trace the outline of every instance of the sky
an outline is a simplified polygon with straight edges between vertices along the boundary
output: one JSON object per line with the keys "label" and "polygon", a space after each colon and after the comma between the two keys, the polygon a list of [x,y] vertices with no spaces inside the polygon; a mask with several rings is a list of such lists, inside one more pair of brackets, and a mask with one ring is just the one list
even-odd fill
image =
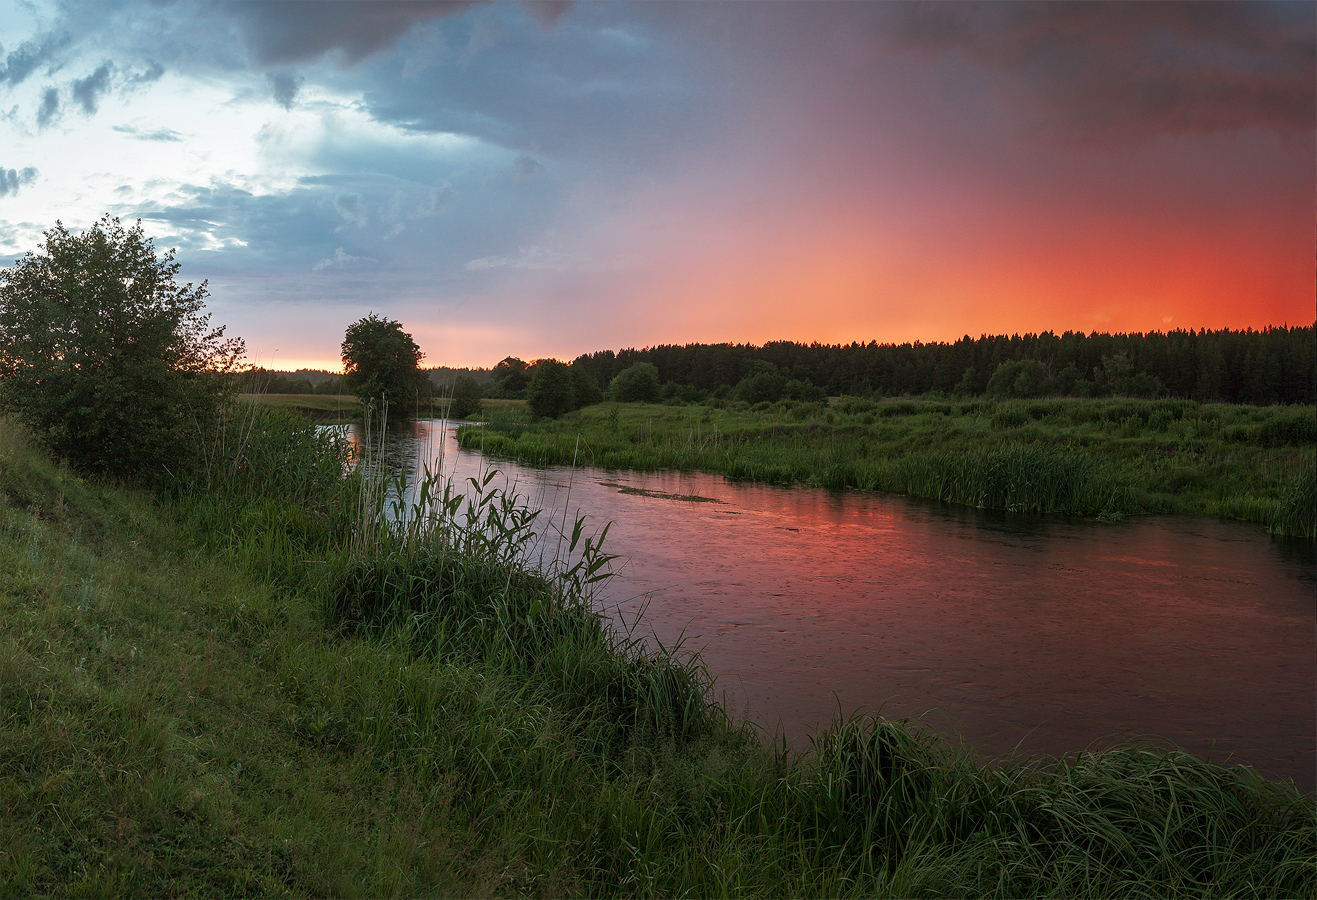
{"label": "sky", "polygon": [[204,2],[200,0],[0,0],[0,263],[37,249],[56,220],[79,232],[107,213],[141,225],[160,251],[175,249],[182,280],[208,283],[211,319],[246,341],[250,362],[272,368],[338,367],[344,329],[370,312],[401,322],[434,365],[490,367],[506,356],[567,359],[596,350],[695,342],[950,342],[966,334],[1307,326],[1317,318],[1316,3],[1050,3]]}

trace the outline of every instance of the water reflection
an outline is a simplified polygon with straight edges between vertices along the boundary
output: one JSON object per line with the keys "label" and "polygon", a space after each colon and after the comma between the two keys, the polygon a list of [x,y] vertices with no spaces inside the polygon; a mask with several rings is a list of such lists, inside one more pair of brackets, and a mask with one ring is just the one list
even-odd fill
{"label": "water reflection", "polygon": [[[707,475],[527,467],[499,461],[496,465],[531,502],[573,517],[578,508],[598,526],[613,520],[608,549],[627,561],[599,598],[615,623],[630,622],[645,608],[644,627],[665,643],[698,649],[732,703],[799,744],[838,712],[881,708],[886,715],[915,715],[993,755],[1014,749],[1063,753],[1144,736],[1314,786],[1315,747],[1314,562],[1311,545],[1278,543],[1254,526],[1197,519],[1147,518],[1114,525],[1004,515],[924,504],[897,497],[735,483]],[[483,472],[488,464],[477,454],[458,451],[449,428],[425,421],[391,439],[398,466],[426,463],[460,480]]]}

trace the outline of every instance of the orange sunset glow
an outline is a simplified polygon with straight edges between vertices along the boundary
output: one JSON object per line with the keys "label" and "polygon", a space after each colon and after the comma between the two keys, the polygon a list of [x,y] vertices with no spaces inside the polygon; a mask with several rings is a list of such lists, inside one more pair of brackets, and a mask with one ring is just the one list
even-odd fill
{"label": "orange sunset glow", "polygon": [[[569,359],[603,349],[695,342],[936,342],[993,333],[1248,328],[1314,321],[1315,106],[1310,4],[1146,4],[897,3],[575,4],[542,19],[518,4],[401,5],[360,33],[287,30],[283,12],[245,6],[219,38],[214,21],[115,17],[125,61],[119,74],[96,68],[92,47],[18,17],[12,35],[78,74],[78,93],[16,68],[0,195],[0,251],[22,254],[57,216],[77,228],[107,211],[142,223],[161,247],[175,247],[185,278],[209,283],[214,320],[244,338],[257,365],[337,369],[344,328],[371,311],[405,323],[433,365],[489,367],[504,357]],[[200,58],[162,64],[152,28],[188,41],[220,41],[246,68],[210,71]]]}

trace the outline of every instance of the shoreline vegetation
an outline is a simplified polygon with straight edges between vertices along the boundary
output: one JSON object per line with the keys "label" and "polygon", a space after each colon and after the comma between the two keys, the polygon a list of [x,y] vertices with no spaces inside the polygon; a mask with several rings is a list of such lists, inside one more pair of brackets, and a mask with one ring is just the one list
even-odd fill
{"label": "shoreline vegetation", "polygon": [[1304,405],[1260,407],[1176,399],[869,399],[843,396],[828,402],[745,403],[714,400],[701,404],[602,403],[548,420],[511,406],[486,411],[483,423],[462,425],[457,435],[461,447],[533,465],[589,465],[607,469],[680,469],[768,483],[893,492],[931,500],[1016,512],[1058,513],[1112,520],[1139,514],[1203,515],[1263,524],[1274,534],[1313,539],[1317,473],[1317,409]]}
{"label": "shoreline vegetation", "polygon": [[[0,887],[6,895],[43,896],[1145,896],[1311,896],[1317,893],[1317,803],[1292,785],[1139,745],[1059,759],[982,760],[910,722],[861,717],[838,723],[799,754],[725,713],[698,658],[642,646],[603,627],[590,602],[590,585],[609,571],[604,537],[565,524],[564,554],[542,559],[529,525],[541,514],[482,484],[466,500],[432,479],[420,484],[421,505],[406,507],[398,477],[377,469],[369,449],[347,477],[348,448],[310,420],[253,404],[233,405],[194,481],[154,495],[79,476],[50,459],[19,424],[0,418],[0,560]],[[787,439],[791,408],[775,431],[738,409],[683,438],[689,447],[725,448]],[[679,447],[682,433],[655,408],[595,408],[596,433],[650,433],[637,447]],[[1230,464],[1287,466],[1288,442]],[[1286,418],[1235,419],[1221,413],[1227,428],[1283,429]],[[878,406],[838,414],[874,417],[874,428],[899,417]],[[541,434],[510,422],[504,433],[509,441]],[[1014,407],[975,410],[991,422]]]}

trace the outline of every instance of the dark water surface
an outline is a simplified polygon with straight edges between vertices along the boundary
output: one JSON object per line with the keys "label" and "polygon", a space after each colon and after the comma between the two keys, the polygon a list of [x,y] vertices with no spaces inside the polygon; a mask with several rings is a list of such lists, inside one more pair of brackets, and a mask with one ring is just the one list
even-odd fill
{"label": "dark water surface", "polygon": [[1312,791],[1317,781],[1317,573],[1311,545],[1274,541],[1258,526],[1191,518],[1143,518],[1115,524],[995,514],[884,495],[728,482],[717,475],[526,467],[457,450],[452,423],[416,422],[391,441],[399,465],[430,464],[461,480],[495,466],[531,504],[573,518],[579,508],[596,528],[612,520],[606,548],[623,563],[599,597],[614,622],[632,622],[644,607],[641,631],[699,652],[730,704],[799,745],[838,713],[880,709],[887,717],[917,716],[949,737],[958,735],[983,753],[1065,753],[1146,738],[1224,763],[1243,763]]}

